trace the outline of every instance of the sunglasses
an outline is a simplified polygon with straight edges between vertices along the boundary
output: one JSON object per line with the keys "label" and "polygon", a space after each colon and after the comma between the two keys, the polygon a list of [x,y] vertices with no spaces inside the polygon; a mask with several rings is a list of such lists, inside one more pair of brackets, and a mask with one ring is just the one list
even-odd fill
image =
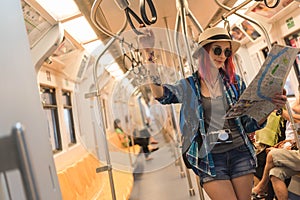
{"label": "sunglasses", "polygon": [[[221,47],[215,47],[214,46],[213,51],[216,56],[220,56],[221,55],[223,50],[222,49]],[[224,54],[226,58],[230,57],[232,54],[232,50],[228,48],[227,47],[224,51]]]}

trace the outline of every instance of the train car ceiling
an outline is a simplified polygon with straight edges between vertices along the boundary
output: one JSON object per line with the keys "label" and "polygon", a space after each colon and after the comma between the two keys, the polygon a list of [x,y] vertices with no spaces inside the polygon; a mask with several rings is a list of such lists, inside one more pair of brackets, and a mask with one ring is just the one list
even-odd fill
{"label": "train car ceiling", "polygon": [[[66,74],[72,80],[80,80],[82,76],[78,77],[78,73],[82,73],[86,69],[82,69],[84,64],[70,59],[68,59],[78,53],[77,58],[82,58],[84,63],[86,61],[84,51],[80,46],[85,46],[99,39],[105,45],[111,38],[98,29],[91,20],[91,11],[94,1],[90,0],[81,1],[77,0],[69,0],[67,5],[58,1],[51,2],[43,0],[34,1],[30,0],[22,0],[31,7],[32,11],[28,12],[24,10],[24,17],[26,22],[27,30],[34,23],[30,22],[30,15],[34,14],[38,15],[35,19],[45,18],[42,23],[44,31],[40,33],[39,38],[35,38],[32,49],[33,59],[36,65],[37,72],[44,60],[44,65],[51,67]],[[124,12],[120,9],[115,1],[111,1],[103,0],[97,9],[96,16],[96,20],[104,27],[112,32],[118,32],[126,19]],[[201,26],[205,27],[219,19],[225,11],[218,6],[214,1],[202,1],[201,5],[195,1],[186,1],[188,7],[199,22]],[[178,3],[173,0],[166,1],[153,1],[157,14],[157,21],[150,26],[154,27],[174,29],[176,18],[171,16],[176,16]],[[116,62],[123,73],[128,72],[128,63],[124,65],[122,54],[119,43],[115,41],[107,51],[112,55],[114,62]],[[67,52],[63,55],[56,56],[51,54],[58,50],[66,49],[66,38],[70,40],[77,47],[76,51]],[[85,18],[92,28],[91,30],[83,26],[74,30],[67,25],[80,22],[80,18]],[[74,38],[74,33],[80,30],[88,30],[85,35],[95,34],[87,39],[82,39]],[[190,20],[187,20],[187,25],[189,28],[189,34],[196,39],[198,33]],[[139,7],[139,1],[130,1],[130,7],[134,12],[138,13]],[[234,5],[237,1],[235,0],[226,0],[221,2],[228,6]],[[38,47],[44,45],[43,40],[47,42],[49,47],[42,50]],[[53,36],[53,30],[49,32],[50,28],[56,30],[57,36]],[[127,25],[125,31],[132,32],[130,26]],[[146,5],[146,12],[149,13],[149,9]],[[59,24],[63,24],[63,32]],[[30,38],[31,35],[36,36],[28,32]],[[128,79],[133,78],[129,74]],[[210,14],[215,12],[215,16]],[[47,8],[48,14],[44,8]],[[54,41],[49,40],[50,37]],[[26,19],[26,14],[29,15]],[[64,35],[64,40],[61,39]],[[210,13],[209,15],[205,13]]]}
{"label": "train car ceiling", "polygon": [[[41,0],[38,2],[29,0],[27,1],[21,1],[22,5],[24,19],[30,45],[33,62],[35,66],[36,72],[38,72],[42,66],[50,68],[63,74],[70,80],[79,82],[82,79],[86,66],[88,56],[82,44],[86,44],[92,40],[96,40],[97,36],[89,26],[88,22],[84,23],[83,18],[84,18],[73,1],[69,1],[74,5],[70,4],[60,7],[52,7],[44,4],[46,1]],[[81,33],[83,36],[77,34],[79,29],[74,30],[74,23],[80,26],[87,32]],[[49,14],[53,9],[57,9],[56,12]]]}
{"label": "train car ceiling", "polygon": [[[124,11],[119,7],[115,1],[102,0],[100,3],[96,13],[96,21],[100,24],[106,29],[113,33],[117,33],[121,29],[124,22],[126,18]],[[213,22],[218,18],[220,18],[224,10],[219,9],[218,5],[213,1],[201,1],[201,5],[196,1],[187,1],[191,10],[201,25],[204,27]],[[156,23],[152,24],[151,27],[155,27],[164,28],[174,29],[175,23],[177,10],[176,5],[176,1],[172,0],[167,0],[163,1],[153,1],[157,14],[157,19]],[[100,31],[90,20],[92,6],[94,2],[93,0],[87,0],[83,1],[79,0],[75,0],[76,3],[79,9],[82,13],[87,19],[90,23],[100,40],[102,40],[105,45],[108,42],[109,36]],[[126,73],[127,69],[123,65],[122,61],[120,49],[118,43],[112,45],[109,49],[110,52],[116,60],[122,70]],[[139,1],[129,1],[130,7],[135,13],[139,13]],[[188,25],[195,36],[197,37],[197,33],[195,29],[192,25],[191,21],[187,21]],[[237,0],[226,0],[222,2],[228,6],[232,6]],[[131,28],[128,24],[125,31],[131,31]],[[146,5],[146,8],[147,13],[150,13],[149,9]],[[218,16],[210,14],[218,12],[217,15]]]}

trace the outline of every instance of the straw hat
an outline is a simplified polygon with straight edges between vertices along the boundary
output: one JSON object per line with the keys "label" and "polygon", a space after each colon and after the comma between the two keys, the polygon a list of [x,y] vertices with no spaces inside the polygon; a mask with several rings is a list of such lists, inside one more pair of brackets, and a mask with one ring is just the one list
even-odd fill
{"label": "straw hat", "polygon": [[241,44],[239,42],[232,40],[231,36],[230,35],[227,31],[226,29],[218,27],[212,27],[214,28],[209,28],[200,34],[198,41],[199,46],[197,48],[194,52],[193,55],[194,58],[197,58],[200,54],[200,52],[201,48],[207,44],[218,41],[228,41],[231,43],[232,53],[234,54],[239,48]]}

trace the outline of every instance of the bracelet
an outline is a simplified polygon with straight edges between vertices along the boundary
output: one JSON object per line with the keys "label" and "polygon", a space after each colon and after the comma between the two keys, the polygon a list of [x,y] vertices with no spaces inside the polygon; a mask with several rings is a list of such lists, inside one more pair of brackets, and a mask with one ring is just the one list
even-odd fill
{"label": "bracelet", "polygon": [[148,61],[154,63],[154,62],[156,59],[154,55],[154,51],[151,51],[149,54],[149,56]]}
{"label": "bracelet", "polygon": [[156,75],[150,75],[150,78],[153,84],[159,86],[163,85],[162,84],[160,76]]}

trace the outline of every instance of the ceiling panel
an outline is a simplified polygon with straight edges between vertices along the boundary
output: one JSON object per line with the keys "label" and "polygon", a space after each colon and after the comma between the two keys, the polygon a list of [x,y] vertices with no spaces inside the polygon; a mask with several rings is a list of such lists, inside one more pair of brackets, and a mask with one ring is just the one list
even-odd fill
{"label": "ceiling panel", "polygon": [[[217,4],[212,0],[189,0],[187,1],[189,9],[203,28],[204,28],[210,23],[212,19],[215,20],[220,18],[222,13]],[[123,24],[126,19],[125,12],[118,7],[114,0],[101,0],[99,12],[103,12],[103,15],[100,20],[107,22],[112,32],[115,33],[120,30]],[[168,28],[174,30],[177,11],[176,6],[176,2],[180,0],[153,0],[157,13],[157,22],[150,27],[155,27],[166,28],[166,20],[168,25]],[[139,7],[139,0],[129,0],[129,7],[141,18]],[[75,0],[80,10],[91,10],[85,6],[91,6],[93,0],[84,0],[86,1]],[[223,0],[225,5],[232,6],[236,0]],[[187,17],[187,25],[192,27],[195,32],[196,30],[190,20]],[[150,19],[150,12],[147,5],[147,13]],[[128,24],[126,30],[132,30]],[[214,15],[214,13],[218,13],[218,16]]]}

